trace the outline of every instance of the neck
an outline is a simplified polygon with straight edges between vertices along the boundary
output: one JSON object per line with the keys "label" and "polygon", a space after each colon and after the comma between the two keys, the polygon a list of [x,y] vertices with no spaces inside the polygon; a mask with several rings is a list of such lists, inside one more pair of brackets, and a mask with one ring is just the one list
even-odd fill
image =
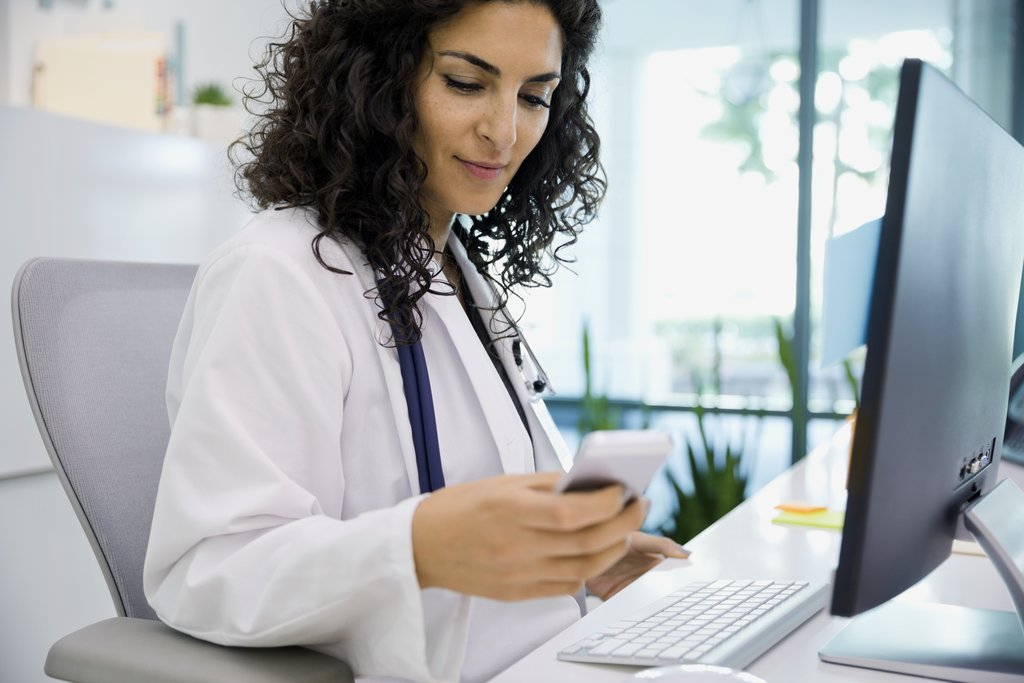
{"label": "neck", "polygon": [[432,217],[431,226],[428,234],[433,242],[435,251],[439,252],[443,252],[447,243],[455,217],[452,213],[447,219],[440,221]]}

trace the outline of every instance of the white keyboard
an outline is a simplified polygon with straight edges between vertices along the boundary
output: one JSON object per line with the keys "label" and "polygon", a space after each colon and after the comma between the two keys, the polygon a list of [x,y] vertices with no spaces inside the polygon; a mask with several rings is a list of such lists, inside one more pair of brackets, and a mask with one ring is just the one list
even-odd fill
{"label": "white keyboard", "polygon": [[652,666],[693,662],[743,668],[821,609],[828,599],[828,585],[764,580],[721,580],[712,582],[694,582],[651,604],[629,618],[623,619],[562,650],[558,655],[559,660],[641,666]]}

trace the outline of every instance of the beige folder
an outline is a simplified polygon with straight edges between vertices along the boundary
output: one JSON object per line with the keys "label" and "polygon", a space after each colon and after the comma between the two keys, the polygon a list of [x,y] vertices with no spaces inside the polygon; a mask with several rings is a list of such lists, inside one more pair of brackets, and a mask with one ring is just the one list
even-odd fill
{"label": "beige folder", "polygon": [[44,39],[37,46],[32,98],[32,105],[42,110],[100,122],[153,131],[163,130],[169,106],[166,63],[167,41],[163,34],[134,32]]}

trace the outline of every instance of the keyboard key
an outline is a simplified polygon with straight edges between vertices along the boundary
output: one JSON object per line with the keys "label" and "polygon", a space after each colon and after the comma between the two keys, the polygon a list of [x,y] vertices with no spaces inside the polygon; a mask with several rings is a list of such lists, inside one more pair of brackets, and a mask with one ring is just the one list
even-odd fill
{"label": "keyboard key", "polygon": [[685,646],[676,646],[669,648],[660,653],[659,658],[672,660],[676,660],[680,659],[689,652],[690,648]]}
{"label": "keyboard key", "polygon": [[625,657],[630,656],[642,649],[642,644],[634,642],[624,645],[612,652],[612,656],[618,656]]}
{"label": "keyboard key", "polygon": [[630,616],[630,619],[637,621],[644,621],[649,617],[659,613],[664,609],[673,605],[676,603],[676,599],[669,597],[656,601],[643,610]]}
{"label": "keyboard key", "polygon": [[594,655],[605,655],[609,654],[620,647],[627,644],[627,641],[621,639],[613,638],[602,641],[594,647],[590,649],[589,654]]}

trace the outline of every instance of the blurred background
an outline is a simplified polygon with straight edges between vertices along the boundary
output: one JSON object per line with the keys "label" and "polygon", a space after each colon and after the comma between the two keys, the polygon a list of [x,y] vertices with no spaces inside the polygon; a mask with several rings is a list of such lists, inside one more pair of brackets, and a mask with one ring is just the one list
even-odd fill
{"label": "blurred background", "polygon": [[[686,540],[830,436],[855,411],[864,351],[830,363],[821,362],[822,285],[825,244],[884,213],[891,132],[901,60],[917,56],[942,70],[1018,140],[1024,135],[1024,50],[1020,36],[1024,0],[603,0],[606,30],[593,64],[593,117],[601,135],[610,190],[599,220],[585,230],[573,253],[578,261],[557,275],[553,289],[525,291],[524,333],[558,393],[548,404],[571,446],[590,429],[650,426],[671,432],[678,448],[648,492],[653,504],[647,527]],[[36,254],[194,262],[246,222],[249,210],[234,193],[225,147],[247,125],[239,91],[269,36],[281,35],[288,22],[282,0],[0,0],[0,203],[4,208],[0,279],[9,284],[19,264]],[[0,546],[0,681],[42,682],[42,660],[50,643],[71,629],[113,614],[101,576],[46,458],[24,397],[10,334],[0,336]]]}
{"label": "blurred background", "polygon": [[[826,242],[884,214],[892,127],[901,61],[908,57],[922,58],[949,76],[1007,130],[1022,137],[1024,61],[1018,35],[1023,3],[1013,0],[864,0],[731,0],[707,4],[682,0],[605,0],[605,40],[595,67],[595,119],[602,135],[610,191],[599,221],[580,240],[575,276],[559,278],[553,290],[529,292],[526,319],[530,339],[561,397],[550,402],[570,438],[598,426],[652,426],[673,432],[678,448],[667,468],[686,493],[693,490],[694,476],[686,451],[692,447],[700,471],[708,455],[715,464],[706,480],[723,512],[826,439],[855,408],[864,350],[837,362],[821,362],[822,278]],[[653,483],[650,528],[672,532],[679,494],[664,476]],[[583,364],[583,328],[588,329],[588,363]],[[700,528],[677,532],[681,541]]]}

